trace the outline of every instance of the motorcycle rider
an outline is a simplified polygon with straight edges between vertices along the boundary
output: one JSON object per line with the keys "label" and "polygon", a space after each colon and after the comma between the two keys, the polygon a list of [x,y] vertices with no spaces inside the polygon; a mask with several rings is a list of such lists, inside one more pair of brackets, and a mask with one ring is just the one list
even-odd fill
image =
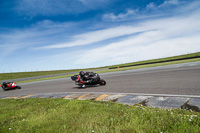
{"label": "motorcycle rider", "polygon": [[81,78],[83,81],[83,83],[91,83],[92,84],[98,82],[100,79],[99,75],[96,73],[92,72],[88,72],[80,71],[79,74]]}
{"label": "motorcycle rider", "polygon": [[4,91],[7,91],[11,89],[21,89],[21,87],[16,85],[16,83],[12,82],[3,82],[1,86],[0,84],[0,87],[2,87]]}
{"label": "motorcycle rider", "polygon": [[3,82],[2,86],[7,87],[9,83],[7,82]]}

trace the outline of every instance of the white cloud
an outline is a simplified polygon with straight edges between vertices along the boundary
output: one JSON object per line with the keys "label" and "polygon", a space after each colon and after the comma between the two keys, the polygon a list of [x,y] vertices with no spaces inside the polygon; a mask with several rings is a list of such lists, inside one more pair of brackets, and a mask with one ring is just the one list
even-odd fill
{"label": "white cloud", "polygon": [[[107,13],[102,16],[102,20],[107,21],[124,21],[138,19],[144,19],[153,18],[165,15],[166,14],[168,14],[168,12],[166,13],[165,13],[161,10],[168,9],[168,11],[171,12],[171,10],[175,10],[171,8],[169,9],[170,6],[176,6],[185,2],[179,2],[179,0],[165,0],[162,4],[158,5],[157,5],[153,2],[149,2],[151,3],[147,4],[145,9],[127,9],[125,13],[113,14],[115,13]],[[150,11],[157,11],[155,12],[148,12]]]}
{"label": "white cloud", "polygon": [[162,4],[158,5],[157,5],[153,2],[150,3],[146,5],[146,9],[149,10],[150,9],[155,10],[156,9],[163,8],[174,5],[179,5],[180,4],[179,0],[165,0]]}
{"label": "white cloud", "polygon": [[[176,34],[178,36],[182,35],[187,33],[194,32],[196,28],[199,21],[197,16],[196,21],[193,16],[185,16],[181,17],[179,16],[175,21],[174,18],[161,18],[156,20],[156,22],[154,21],[148,21],[148,25],[147,22],[142,22],[138,24],[132,25],[123,25],[116,27],[100,30],[88,32],[82,34],[74,35],[71,39],[70,37],[70,41],[66,41],[61,43],[58,43],[51,45],[36,48],[39,49],[44,49],[63,48],[72,47],[84,45],[88,45],[94,43],[107,40],[109,39],[113,39],[118,37],[125,36],[140,32],[144,32],[154,30],[160,30],[162,34],[162,31],[168,31],[169,35],[165,35],[169,37]],[[197,15],[199,11],[196,11],[196,14],[194,13],[196,16]],[[193,26],[190,26],[192,22]],[[172,30],[170,32],[170,29],[174,29]],[[168,22],[167,23],[167,24],[164,23]],[[186,17],[188,18],[183,18]]]}
{"label": "white cloud", "polygon": [[117,27],[101,30],[90,32],[78,35],[75,35],[73,38],[74,41],[70,42],[63,43],[59,44],[51,45],[43,47],[39,47],[38,49],[42,49],[57,48],[62,48],[78,46],[82,45],[86,45],[97,42],[102,41],[109,39],[118,37],[132,34],[137,32],[141,32],[143,29],[144,28],[139,28],[131,26],[121,26]]}
{"label": "white cloud", "polygon": [[[62,48],[66,48],[90,44],[105,40],[114,38],[128,35],[133,34],[138,32],[142,32],[152,30],[154,30],[158,27],[152,27],[144,26],[140,26],[141,24],[136,25],[136,23],[134,26],[128,25],[130,26],[125,25],[120,26],[106,29],[88,32],[82,34],[74,35],[72,37],[65,40],[63,40],[59,42],[51,42],[52,45],[43,46],[36,48],[39,49],[45,49]],[[109,16],[109,14],[107,17],[114,20],[126,18],[131,15],[135,14],[135,11],[130,9],[128,9],[124,14],[122,13],[115,16],[114,14]],[[59,27],[58,29],[60,30],[64,29],[67,24],[61,23],[63,24],[57,24],[53,23],[53,25],[51,21],[46,20],[46,21],[41,22],[41,25],[45,25],[50,26],[51,29],[55,27],[57,27],[52,31],[57,31],[56,28]],[[161,5],[173,4],[177,4],[179,2],[176,0],[169,0],[171,1],[166,1],[162,4]],[[138,17],[141,18],[158,17],[159,15],[160,14],[156,15],[140,16]],[[176,30],[172,31],[175,32],[181,30],[176,28],[181,27],[179,26],[174,26],[174,24],[171,24],[172,27],[173,25]],[[179,23],[179,25],[182,25],[182,22],[178,19],[177,18],[177,23]],[[161,20],[160,20],[160,24],[165,23],[165,19]],[[187,21],[187,24],[190,24],[190,19],[188,23]],[[152,4],[152,8],[154,6],[153,2]],[[86,2],[88,2],[89,1],[85,1]],[[103,16],[106,17],[106,16],[107,15]],[[158,26],[159,24],[159,23],[157,24]],[[190,30],[190,28],[187,29]],[[84,0],[82,1],[83,2],[84,2]]]}
{"label": "white cloud", "polygon": [[[80,23],[64,23],[54,22],[47,20],[34,24],[29,28],[12,30],[9,34],[0,34],[0,44],[1,50],[0,57],[0,61],[2,61],[9,57],[13,56],[12,61],[8,62],[17,61],[14,59],[20,59],[22,65],[18,65],[19,69],[23,68],[25,65],[29,68],[36,66],[41,66],[41,69],[57,69],[61,68],[91,67],[116,64],[141,60],[145,60],[153,58],[157,58],[200,51],[200,29],[197,27],[200,27],[200,12],[199,8],[200,2],[196,1],[183,6],[183,5],[176,9],[170,10],[166,16],[158,17],[159,14],[149,14],[145,12],[143,15],[138,16],[134,13],[140,13],[136,10],[126,10],[126,12],[117,14],[108,14],[107,19],[118,20],[123,20],[132,16],[133,17],[142,19],[154,17],[154,19],[149,20],[146,19],[135,22],[136,21],[128,21],[125,23],[122,21],[113,24],[119,25],[110,27],[103,22],[97,23],[97,25],[104,25],[109,28],[94,30],[94,24],[87,22],[88,25]],[[176,5],[179,1],[174,1],[167,1],[157,6],[153,3],[146,7],[150,10],[163,7],[167,9],[167,5]],[[30,48],[34,48],[38,46],[37,50],[33,50]],[[19,58],[20,55],[24,55],[23,59]],[[88,27],[90,27],[90,31],[88,33]],[[21,54],[16,54],[19,50]],[[33,55],[28,55],[31,51]],[[91,47],[87,46],[92,43]],[[41,56],[33,56],[37,54]],[[84,48],[80,46],[85,46],[85,50]],[[122,37],[119,40],[118,37]],[[48,65],[50,61],[51,65]],[[31,50],[27,52],[26,50]],[[79,46],[81,47],[74,47]]]}
{"label": "white cloud", "polygon": [[152,9],[153,10],[157,8],[155,4],[152,2],[150,3],[146,6],[146,8],[147,10]]}
{"label": "white cloud", "polygon": [[136,14],[137,10],[127,9],[125,13],[121,13],[117,15],[116,15],[113,13],[104,14],[102,18],[103,20],[108,21],[106,20],[110,21],[110,20],[114,21],[119,20],[117,21],[122,20],[127,19],[127,18]]}
{"label": "white cloud", "polygon": [[185,54],[191,52],[200,52],[200,29],[196,27],[200,27],[200,18],[197,14],[186,17],[177,17],[161,19],[152,21],[148,21],[141,24],[137,26],[143,30],[151,30],[137,35],[135,35],[121,41],[107,44],[99,48],[92,49],[83,53],[81,57],[83,57],[76,60],[78,65],[79,62],[87,64],[91,66],[99,65],[100,63],[104,63],[105,65],[109,65],[122,63],[149,59],[158,58],[176,55]]}
{"label": "white cloud", "polygon": [[163,7],[173,5],[178,5],[180,3],[179,0],[165,0],[163,4],[159,5],[159,7]]}

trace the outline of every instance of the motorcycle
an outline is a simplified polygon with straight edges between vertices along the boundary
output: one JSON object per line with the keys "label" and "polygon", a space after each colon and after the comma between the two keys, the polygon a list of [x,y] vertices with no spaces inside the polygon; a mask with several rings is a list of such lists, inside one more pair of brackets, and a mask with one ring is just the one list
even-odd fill
{"label": "motorcycle", "polygon": [[100,78],[97,82],[86,82],[81,79],[80,75],[75,75],[70,78],[74,81],[76,82],[74,83],[82,88],[86,88],[87,86],[96,85],[106,85],[106,81]]}
{"label": "motorcycle", "polygon": [[4,91],[6,91],[16,89],[21,89],[21,87],[17,85],[15,84],[17,83],[11,82],[3,82],[2,86],[1,84],[0,87],[2,87]]}

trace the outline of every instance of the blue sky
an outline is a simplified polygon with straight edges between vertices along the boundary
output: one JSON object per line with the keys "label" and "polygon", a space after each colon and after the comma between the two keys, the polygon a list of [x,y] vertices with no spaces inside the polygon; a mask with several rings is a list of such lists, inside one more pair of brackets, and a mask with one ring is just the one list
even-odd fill
{"label": "blue sky", "polygon": [[10,1],[6,0],[0,0],[0,73],[11,72],[37,71],[50,70],[72,69],[97,67],[117,64],[165,57],[196,52],[200,51],[200,0],[55,0],[14,0]]}

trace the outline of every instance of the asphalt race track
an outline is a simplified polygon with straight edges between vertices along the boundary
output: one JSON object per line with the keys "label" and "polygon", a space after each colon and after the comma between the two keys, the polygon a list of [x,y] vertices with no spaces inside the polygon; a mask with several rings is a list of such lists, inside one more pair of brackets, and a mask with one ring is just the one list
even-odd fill
{"label": "asphalt race track", "polygon": [[107,93],[132,93],[151,94],[174,95],[193,95],[200,96],[200,62],[196,63],[185,63],[185,65],[175,65],[156,67],[152,68],[148,68],[133,70],[124,71],[107,73],[103,74],[100,74],[101,78],[105,79],[107,83],[106,86],[97,86],[89,87],[85,89],[82,89],[75,85],[71,78],[55,79],[53,80],[41,81],[19,84],[23,89],[7,91],[0,90],[0,97],[5,96],[33,95],[43,93],[61,93],[72,92],[89,93],[93,92],[98,93],[96,92]]}

